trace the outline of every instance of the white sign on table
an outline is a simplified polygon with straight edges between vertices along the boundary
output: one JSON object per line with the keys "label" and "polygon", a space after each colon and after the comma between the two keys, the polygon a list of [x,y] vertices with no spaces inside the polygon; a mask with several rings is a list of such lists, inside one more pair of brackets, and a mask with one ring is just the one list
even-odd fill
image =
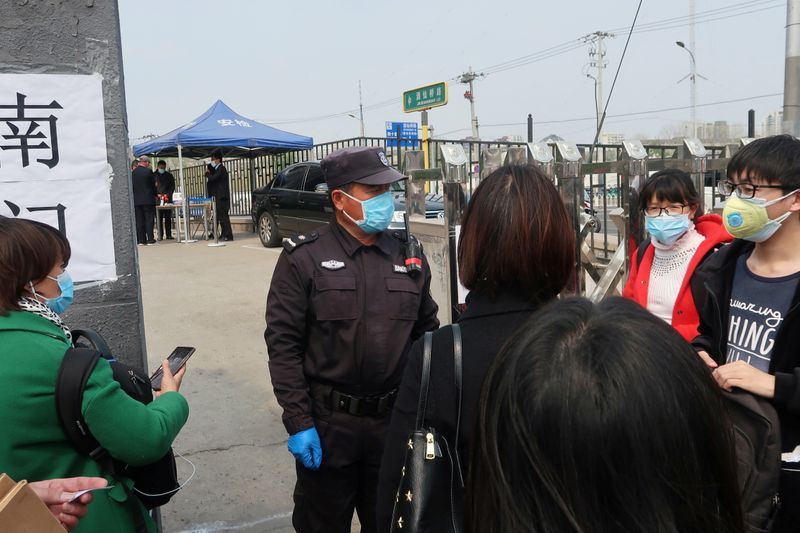
{"label": "white sign on table", "polygon": [[107,159],[102,83],[102,77],[96,75],[0,74],[0,215],[38,220],[60,229],[66,234],[72,249],[69,270],[75,281],[90,281],[116,278],[116,274],[110,198],[110,168]]}

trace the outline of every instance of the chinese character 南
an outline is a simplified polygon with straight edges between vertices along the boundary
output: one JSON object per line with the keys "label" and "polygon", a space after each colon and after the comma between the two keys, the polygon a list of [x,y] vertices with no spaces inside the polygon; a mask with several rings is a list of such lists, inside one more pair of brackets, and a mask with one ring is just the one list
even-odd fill
{"label": "chinese character \u5357", "polygon": [[[28,212],[49,211],[55,211],[57,214],[57,228],[66,236],[65,216],[66,206],[59,203],[55,206],[45,206],[29,207],[25,208]],[[20,207],[14,203],[4,199],[4,202],[15,218],[18,217],[21,211]]]}
{"label": "chinese character \u5357", "polygon": [[10,133],[0,134],[1,138],[9,144],[0,144],[0,150],[20,150],[23,168],[30,165],[30,150],[48,150],[50,158],[37,158],[36,161],[43,164],[52,169],[59,163],[58,137],[56,125],[57,119],[54,115],[44,116],[29,115],[25,112],[34,110],[63,109],[61,105],[55,100],[48,104],[26,104],[26,95],[16,92],[17,104],[0,104],[0,123],[4,123]]}

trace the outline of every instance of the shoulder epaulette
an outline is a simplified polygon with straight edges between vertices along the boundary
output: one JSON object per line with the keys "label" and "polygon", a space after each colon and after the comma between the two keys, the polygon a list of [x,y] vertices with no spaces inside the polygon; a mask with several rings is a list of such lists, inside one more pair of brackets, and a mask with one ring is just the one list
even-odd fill
{"label": "shoulder epaulette", "polygon": [[314,241],[318,238],[318,233],[314,231],[308,234],[301,234],[283,241],[283,246],[284,250],[288,253],[292,253],[296,248],[304,244],[307,244]]}
{"label": "shoulder epaulette", "polygon": [[391,236],[401,241],[402,242],[406,242],[406,231],[404,230],[395,230],[391,231]]}

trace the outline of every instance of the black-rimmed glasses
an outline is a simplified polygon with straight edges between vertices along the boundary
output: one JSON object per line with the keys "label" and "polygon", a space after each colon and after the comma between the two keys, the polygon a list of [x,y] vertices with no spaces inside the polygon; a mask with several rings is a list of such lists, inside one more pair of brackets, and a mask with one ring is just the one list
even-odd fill
{"label": "black-rimmed glasses", "polygon": [[746,199],[750,199],[754,197],[758,189],[786,189],[786,187],[781,185],[756,185],[749,182],[735,183],[726,179],[718,182],[717,187],[718,193],[725,196],[729,196],[735,193],[739,198]]}
{"label": "black-rimmed glasses", "polygon": [[653,217],[661,216],[662,213],[665,213],[669,216],[679,216],[683,214],[684,210],[689,205],[683,204],[676,204],[665,207],[649,206],[643,210],[645,215]]}

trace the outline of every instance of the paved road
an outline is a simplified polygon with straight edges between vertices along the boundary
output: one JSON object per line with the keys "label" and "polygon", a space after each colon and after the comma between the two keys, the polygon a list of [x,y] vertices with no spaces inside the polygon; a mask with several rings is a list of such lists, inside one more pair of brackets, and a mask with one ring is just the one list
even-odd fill
{"label": "paved road", "polygon": [[[265,298],[267,289],[280,249],[264,249],[255,237],[244,236],[222,248],[210,248],[204,240],[193,244],[179,244],[172,241],[139,248],[147,346],[151,370],[177,345],[193,345],[198,349],[190,361],[182,391],[190,402],[190,417],[174,447],[197,466],[196,476],[163,510],[165,532],[290,532],[291,494],[294,482],[294,465],[286,449],[286,434],[280,420],[280,410],[273,396],[266,366],[266,350],[263,339]],[[184,480],[192,469],[178,458],[179,475]]]}

